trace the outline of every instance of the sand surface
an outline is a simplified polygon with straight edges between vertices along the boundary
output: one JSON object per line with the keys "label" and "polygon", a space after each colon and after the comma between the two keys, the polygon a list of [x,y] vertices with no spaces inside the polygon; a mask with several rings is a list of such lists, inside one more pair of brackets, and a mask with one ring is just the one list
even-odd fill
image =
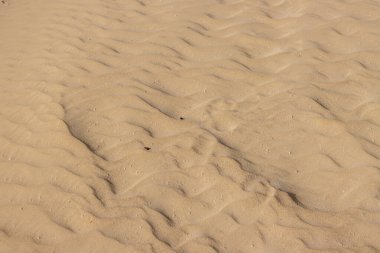
{"label": "sand surface", "polygon": [[2,0],[0,4],[0,253],[197,253],[380,252],[380,1],[373,0],[29,0]]}

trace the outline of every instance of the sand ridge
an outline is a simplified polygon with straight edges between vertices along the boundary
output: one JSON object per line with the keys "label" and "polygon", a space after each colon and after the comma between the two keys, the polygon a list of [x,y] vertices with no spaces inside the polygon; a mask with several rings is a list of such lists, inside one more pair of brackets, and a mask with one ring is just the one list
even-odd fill
{"label": "sand ridge", "polygon": [[313,1],[309,0],[201,0],[91,0],[85,1],[9,0],[0,5],[0,191],[0,252],[68,252],[234,252],[379,252],[380,218],[380,88],[378,84],[380,64],[380,3],[372,0]]}

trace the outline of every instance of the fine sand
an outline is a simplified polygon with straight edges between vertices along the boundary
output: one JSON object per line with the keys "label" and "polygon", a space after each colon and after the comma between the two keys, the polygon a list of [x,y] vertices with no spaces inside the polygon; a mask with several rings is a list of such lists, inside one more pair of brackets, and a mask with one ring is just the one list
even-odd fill
{"label": "fine sand", "polygon": [[380,252],[380,1],[373,0],[1,0],[0,9],[0,253],[205,253]]}

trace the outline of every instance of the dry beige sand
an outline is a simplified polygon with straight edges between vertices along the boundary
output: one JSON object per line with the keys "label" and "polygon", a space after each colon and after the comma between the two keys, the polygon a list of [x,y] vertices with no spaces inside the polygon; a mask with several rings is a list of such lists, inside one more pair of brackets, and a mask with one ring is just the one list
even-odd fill
{"label": "dry beige sand", "polygon": [[197,253],[380,252],[380,0],[53,0],[2,0],[0,8],[0,253]]}

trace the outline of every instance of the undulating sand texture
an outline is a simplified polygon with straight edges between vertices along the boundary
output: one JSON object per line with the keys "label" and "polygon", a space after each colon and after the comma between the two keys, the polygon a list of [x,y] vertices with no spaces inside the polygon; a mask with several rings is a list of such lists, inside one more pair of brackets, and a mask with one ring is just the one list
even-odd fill
{"label": "undulating sand texture", "polygon": [[375,0],[44,0],[2,0],[0,8],[0,253],[197,253],[380,252],[380,2]]}

